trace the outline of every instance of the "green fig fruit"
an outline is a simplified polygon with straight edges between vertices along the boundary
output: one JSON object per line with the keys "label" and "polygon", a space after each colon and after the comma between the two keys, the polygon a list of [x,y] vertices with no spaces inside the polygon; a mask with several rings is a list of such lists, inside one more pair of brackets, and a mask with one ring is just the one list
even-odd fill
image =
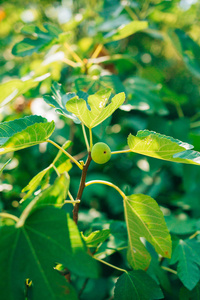
{"label": "green fig fruit", "polygon": [[91,154],[92,160],[98,164],[103,164],[109,161],[111,157],[111,151],[108,145],[102,142],[97,142],[92,148]]}

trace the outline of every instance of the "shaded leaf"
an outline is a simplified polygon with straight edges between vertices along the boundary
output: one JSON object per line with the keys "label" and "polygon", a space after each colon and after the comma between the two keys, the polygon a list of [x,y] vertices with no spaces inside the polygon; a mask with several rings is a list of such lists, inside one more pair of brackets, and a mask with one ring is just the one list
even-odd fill
{"label": "shaded leaf", "polygon": [[110,225],[110,233],[112,237],[111,239],[113,246],[113,248],[118,249],[116,248],[126,247],[128,242],[127,230],[126,223],[121,221],[113,221]]}
{"label": "shaded leaf", "polygon": [[33,54],[35,52],[40,52],[46,47],[56,42],[56,40],[62,32],[61,30],[53,25],[47,23],[43,24],[44,30],[42,30],[38,27],[34,25],[26,25],[22,28],[21,32],[26,35],[31,37],[30,38],[26,38],[13,46],[12,53],[13,55],[22,57]]}
{"label": "shaded leaf", "polygon": [[69,236],[67,232],[68,225],[65,212],[52,207],[38,210],[27,219],[24,226],[17,228],[14,226],[5,226],[0,229],[0,256],[1,268],[0,281],[1,295],[2,299],[12,300],[19,299],[25,299],[25,283],[28,278],[32,283],[32,300],[42,300],[48,297],[48,299],[57,299],[62,300],[66,299],[66,295],[73,300],[78,299],[73,288],[69,284],[64,277],[59,274],[54,268],[56,262],[65,262],[65,256],[69,256],[73,259],[69,249],[70,243]]}
{"label": "shaded leaf", "polygon": [[[119,77],[116,75],[112,74],[110,75],[105,75],[97,77],[98,76],[93,77],[89,76],[85,76],[83,75],[76,78],[74,82],[77,90],[79,91],[82,90],[87,90],[87,93],[90,95],[94,94],[97,90],[108,88],[112,88],[115,94],[122,92],[126,93],[125,92],[125,88]],[[85,99],[79,95],[78,94],[79,98]]]}
{"label": "shaded leaf", "polygon": [[164,290],[170,293],[172,292],[172,290],[169,278],[167,272],[161,268],[160,263],[158,256],[156,258],[153,254],[152,257],[150,265],[147,271],[147,274],[157,282],[162,288]]}
{"label": "shaded leaf", "polygon": [[89,236],[84,236],[82,233],[82,238],[83,238],[85,242],[88,247],[96,247],[101,243],[102,243],[107,239],[110,234],[110,230],[108,229],[105,229],[101,230],[95,231],[89,234]]}
{"label": "shaded leaf", "polygon": [[169,35],[173,44],[178,52],[182,57],[183,60],[185,64],[192,74],[198,78],[200,78],[200,57],[199,59],[200,46],[182,30],[178,29],[173,30],[175,31],[169,31]]}
{"label": "shaded leaf", "polygon": [[148,242],[154,246],[156,252],[164,257],[171,258],[171,239],[164,218],[163,214],[160,209],[156,201],[149,196],[141,194],[136,194],[128,196],[124,199],[124,206],[125,218],[127,226],[129,245],[127,256],[130,264],[134,269],[146,269],[150,265],[151,257],[141,240],[141,238],[145,238]]}
{"label": "shaded leaf", "polygon": [[136,272],[135,270],[130,272],[125,273],[119,277],[116,283],[114,293],[114,300],[147,300],[161,299],[163,298],[163,294],[158,284],[145,272],[141,270],[137,270]]}
{"label": "shaded leaf", "polygon": [[124,102],[125,98],[124,92],[116,95],[112,98],[110,103],[106,106],[107,103],[109,99],[111,93],[111,89],[106,89],[100,91],[95,94],[88,97],[88,102],[87,102],[83,99],[78,99],[78,97],[72,99],[66,103],[66,106],[67,110],[75,114],[88,128],[92,128],[96,126],[112,115],[113,112]]}
{"label": "shaded leaf", "polygon": [[[65,278],[58,273],[53,267],[57,264],[61,264],[72,272],[79,276],[95,278],[98,276],[98,264],[91,256],[86,253],[87,249],[83,243],[77,227],[73,220],[70,219],[63,210],[48,206],[49,203],[54,204],[58,202],[58,196],[61,200],[64,198],[59,196],[60,188],[62,189],[61,194],[66,193],[66,185],[64,173],[57,179],[57,183],[44,192],[42,196],[37,198],[29,203],[24,210],[15,226],[11,225],[0,228],[0,259],[1,267],[0,281],[1,295],[2,299],[15,300],[15,296],[18,295],[19,299],[25,297],[25,282],[28,278],[32,283],[32,300],[38,300],[47,298],[50,299],[66,299],[66,294],[71,299],[78,299],[74,291]],[[41,205],[46,205],[42,209]]]}
{"label": "shaded leaf", "polygon": [[102,87],[106,85],[108,86],[106,87],[109,87],[113,89],[116,94],[122,92],[126,93],[125,87],[124,86],[119,77],[120,76],[118,76],[114,74],[110,75],[108,75],[100,76],[99,81],[101,85],[102,83]]}
{"label": "shaded leaf", "polygon": [[74,93],[65,93],[60,83],[54,82],[51,88],[53,95],[54,96],[49,96],[47,95],[43,97],[46,103],[55,108],[56,112],[66,117],[71,119],[77,124],[81,123],[80,122],[80,120],[72,113],[68,112],[65,106],[68,101],[76,96],[76,94]]}
{"label": "shaded leaf", "polygon": [[157,85],[145,79],[138,77],[133,76],[128,78],[127,78],[124,83],[128,96],[128,100],[126,104],[122,105],[121,109],[127,111],[133,110],[137,110],[144,111],[149,114],[156,113],[160,115],[164,115],[168,114],[168,111],[158,93],[159,89],[160,91],[161,86],[157,84]]}
{"label": "shaded leaf", "polygon": [[189,218],[189,216],[185,215],[185,216],[182,214],[175,216],[171,214],[171,215],[165,217],[165,218],[167,225],[168,228],[171,233],[180,235],[191,234],[195,232],[197,228],[196,227],[196,219]]}
{"label": "shaded leaf", "polygon": [[187,239],[185,240],[179,240],[174,250],[172,255],[171,264],[178,262],[177,270],[178,276],[184,285],[187,289],[192,290],[200,280],[200,259],[199,255],[200,249],[200,243],[193,239]]}
{"label": "shaded leaf", "polygon": [[191,291],[187,289],[187,288],[183,286],[180,290],[179,299],[182,300],[193,300],[200,299],[200,281],[195,287],[195,288],[191,290]]}
{"label": "shaded leaf", "polygon": [[26,117],[8,122],[0,123],[0,153],[3,154],[8,152],[15,151],[45,142],[53,132],[55,127],[54,122],[49,122],[44,118],[39,116],[33,115]]}
{"label": "shaded leaf", "polygon": [[131,133],[128,137],[128,144],[130,148],[133,152],[152,157],[160,159],[174,162],[200,165],[200,153],[196,151],[190,150],[194,147],[192,145],[185,143],[171,137],[167,136],[152,131],[144,130],[140,130],[135,137]]}

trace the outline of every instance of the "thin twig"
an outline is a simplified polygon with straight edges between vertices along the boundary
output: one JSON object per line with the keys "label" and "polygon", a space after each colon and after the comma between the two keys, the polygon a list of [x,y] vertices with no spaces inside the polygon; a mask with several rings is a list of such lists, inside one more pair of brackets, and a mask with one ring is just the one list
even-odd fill
{"label": "thin twig", "polygon": [[78,294],[79,299],[84,290],[89,280],[89,278],[86,278],[81,289],[80,290]]}
{"label": "thin twig", "polygon": [[19,218],[14,215],[7,213],[1,212],[0,214],[0,218],[6,218],[14,220],[16,223],[19,221]]}
{"label": "thin twig", "polygon": [[46,141],[52,144],[60,150],[74,162],[81,170],[83,169],[82,165],[73,157],[66,151],[60,146],[56,143],[49,139],[46,140]]}
{"label": "thin twig", "polygon": [[86,183],[85,182],[85,186],[88,186],[92,184],[102,184],[107,185],[112,187],[119,192],[119,193],[122,197],[123,199],[127,197],[126,196],[120,188],[114,184],[110,182],[102,180],[94,180],[90,181]]}
{"label": "thin twig", "polygon": [[69,52],[72,56],[76,62],[78,62],[82,65],[83,65],[83,61],[82,60],[77,54],[66,41],[64,44],[64,45]]}
{"label": "thin twig", "polygon": [[82,127],[82,129],[85,141],[87,149],[89,152],[89,148],[90,148],[87,136],[85,129],[85,127],[83,123],[81,123]]}
{"label": "thin twig", "polygon": [[162,269],[169,272],[174,274],[177,275],[177,271],[174,270],[170,268],[163,266],[161,266]]}

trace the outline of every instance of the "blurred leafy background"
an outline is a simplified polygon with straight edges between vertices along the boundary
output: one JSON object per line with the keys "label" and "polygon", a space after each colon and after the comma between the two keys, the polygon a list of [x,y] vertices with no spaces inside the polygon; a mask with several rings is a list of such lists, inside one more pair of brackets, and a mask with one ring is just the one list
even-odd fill
{"label": "blurred leafy background", "polygon": [[[53,137],[57,143],[62,144],[69,139],[74,143],[69,150],[80,159],[84,159],[85,147],[80,126],[58,114],[44,102],[44,95],[52,95],[52,85],[56,82],[61,83],[65,92],[77,92],[81,90],[91,94],[108,85],[113,88],[113,94],[123,91],[126,93],[126,102],[110,119],[95,129],[95,142],[101,140],[107,143],[113,151],[123,149],[127,144],[127,137],[130,132],[134,134],[140,129],[149,129],[193,144],[196,150],[200,152],[200,2],[193,0],[174,0],[170,1],[152,0],[131,1],[106,0],[72,1],[68,0],[58,1],[0,1],[0,78],[1,82],[0,103],[0,122],[8,121],[32,114],[38,114],[56,122],[56,130]],[[200,228],[200,170],[199,166],[176,164],[132,154],[113,156],[109,164],[103,165],[91,164],[88,179],[103,179],[111,181],[129,193],[145,193],[156,199],[166,218],[167,224],[174,239],[187,237]],[[27,185],[31,178],[50,164],[57,152],[53,147],[42,144],[11,154],[1,155],[0,167],[11,158],[0,178],[0,204],[2,209],[15,210],[18,206],[18,202],[23,196],[22,189]],[[99,185],[88,187],[84,192],[79,219],[81,230],[104,229],[113,220],[123,221],[123,206],[119,195],[107,187]],[[104,277],[94,282],[90,281],[82,299],[107,299],[113,284],[113,279],[110,275],[111,270],[107,268],[103,272]],[[133,21],[148,21],[148,27],[122,39],[112,39],[112,35],[120,26],[124,26]],[[173,273],[167,279],[162,275],[169,287],[165,284],[166,299],[177,299],[181,285]],[[80,172],[74,168],[69,171],[71,179],[71,193],[76,195],[80,177]],[[17,43],[23,40],[31,36],[33,42],[30,48]],[[91,57],[98,45],[102,45],[96,58]],[[112,259],[118,261],[123,261],[123,255],[115,254]],[[13,94],[12,85],[20,91],[17,95]],[[73,50],[81,60],[75,60]],[[124,224],[115,222],[115,226]],[[38,37],[33,35],[38,32]]]}

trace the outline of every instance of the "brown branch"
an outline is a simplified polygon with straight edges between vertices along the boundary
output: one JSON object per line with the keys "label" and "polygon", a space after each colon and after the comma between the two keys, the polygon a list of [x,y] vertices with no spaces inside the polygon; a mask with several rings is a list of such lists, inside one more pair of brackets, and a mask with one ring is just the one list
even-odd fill
{"label": "brown branch", "polygon": [[89,280],[89,278],[86,278],[81,289],[78,294],[79,297],[79,299],[84,290]]}
{"label": "brown branch", "polygon": [[[91,157],[91,153],[89,151],[88,155],[87,160],[83,168],[79,188],[76,199],[79,200],[81,200],[82,196],[85,186],[86,177],[88,168],[92,159]],[[80,203],[76,203],[73,210],[73,219],[76,224],[78,223],[78,217],[79,207]]]}

